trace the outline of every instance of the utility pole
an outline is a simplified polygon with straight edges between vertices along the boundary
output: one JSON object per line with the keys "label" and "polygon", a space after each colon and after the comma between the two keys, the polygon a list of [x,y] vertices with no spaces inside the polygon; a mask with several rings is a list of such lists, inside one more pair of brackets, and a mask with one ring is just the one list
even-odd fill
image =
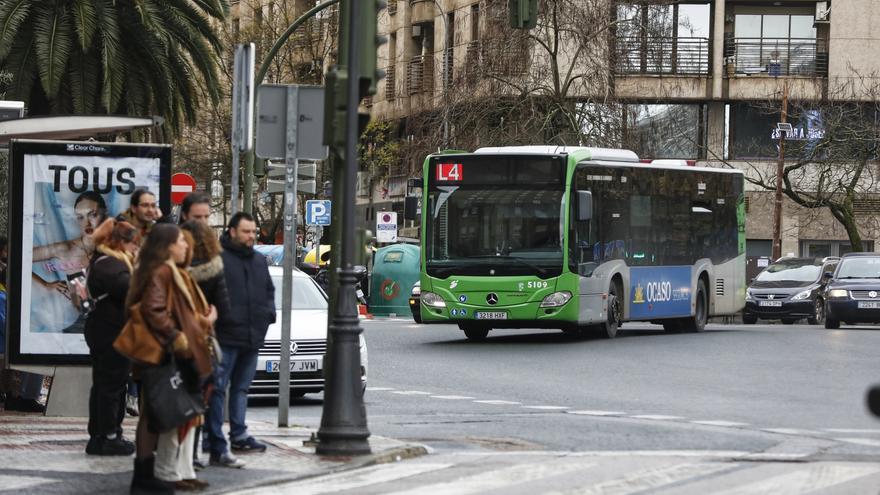
{"label": "utility pole", "polygon": [[[772,259],[777,260],[782,256],[781,241],[781,230],[783,199],[783,179],[784,171],[786,130],[782,129],[787,126],[782,125],[777,126],[779,134],[779,147],[776,176],[773,233]],[[788,89],[788,85],[786,80],[783,87],[783,93],[781,119],[782,124],[787,123]]]}

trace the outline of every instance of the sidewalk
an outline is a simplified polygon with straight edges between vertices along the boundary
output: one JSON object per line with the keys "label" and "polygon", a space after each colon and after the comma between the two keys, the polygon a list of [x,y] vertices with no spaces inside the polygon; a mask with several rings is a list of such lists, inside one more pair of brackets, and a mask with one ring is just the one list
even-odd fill
{"label": "sidewalk", "polygon": [[[133,457],[107,457],[87,456],[84,451],[88,436],[86,432],[87,418],[51,418],[38,415],[0,411],[0,493],[33,494],[127,494],[132,473]],[[199,477],[212,485],[200,494],[225,493],[249,489],[270,492],[274,485],[422,455],[428,452],[425,447],[378,436],[369,437],[373,455],[350,458],[322,458],[314,454],[314,448],[302,444],[311,437],[313,430],[300,427],[280,428],[267,422],[249,422],[249,430],[256,437],[269,445],[268,452],[239,455],[247,464],[244,469],[211,467],[199,473]],[[136,418],[126,418],[124,424],[125,436],[133,441]]]}

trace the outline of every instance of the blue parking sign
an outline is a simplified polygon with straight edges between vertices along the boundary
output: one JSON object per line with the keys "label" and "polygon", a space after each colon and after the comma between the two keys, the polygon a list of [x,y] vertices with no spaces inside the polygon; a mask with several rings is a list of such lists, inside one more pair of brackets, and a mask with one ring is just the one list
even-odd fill
{"label": "blue parking sign", "polygon": [[307,225],[327,226],[331,224],[331,200],[308,200],[306,203],[306,212],[305,219]]}

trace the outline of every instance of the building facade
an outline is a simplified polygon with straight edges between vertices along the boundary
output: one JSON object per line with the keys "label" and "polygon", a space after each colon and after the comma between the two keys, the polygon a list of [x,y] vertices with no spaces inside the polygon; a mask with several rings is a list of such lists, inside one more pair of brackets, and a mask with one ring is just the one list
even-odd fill
{"label": "building facade", "polygon": [[[617,146],[632,149],[645,159],[672,158],[692,160],[699,165],[740,167],[755,183],[747,183],[747,248],[749,257],[771,255],[773,190],[782,133],[785,165],[804,162],[803,170],[790,174],[792,185],[814,200],[820,196],[809,192],[827,189],[830,178],[843,182],[853,171],[838,149],[825,149],[832,137],[840,141],[875,140],[880,84],[880,2],[869,0],[800,1],[738,0],[651,2],[596,0],[541,2],[542,15],[539,27],[524,35],[507,28],[507,1],[488,0],[391,0],[379,18],[379,30],[390,39],[377,56],[387,75],[368,105],[374,118],[399,122],[399,138],[418,141],[420,132],[429,134],[435,147],[470,148],[481,145],[523,144],[520,138],[488,133],[505,122],[492,114],[471,129],[462,129],[462,106],[529,94],[542,103],[559,99],[572,103],[576,132],[561,141],[571,144]],[[852,249],[846,230],[827,208],[805,208],[786,198],[783,209],[782,253],[806,256],[840,255]],[[880,194],[875,197],[876,157],[853,151],[852,162],[865,161],[849,205],[867,250],[874,250],[880,239]],[[421,158],[412,155],[377,179],[363,176],[359,185],[359,201],[368,209],[401,208],[407,178],[420,175]],[[546,126],[533,129],[526,123],[523,134],[537,140],[548,135]],[[791,129],[781,126],[783,106]],[[429,122],[416,130],[413,121]],[[846,191],[827,194],[832,200]]]}

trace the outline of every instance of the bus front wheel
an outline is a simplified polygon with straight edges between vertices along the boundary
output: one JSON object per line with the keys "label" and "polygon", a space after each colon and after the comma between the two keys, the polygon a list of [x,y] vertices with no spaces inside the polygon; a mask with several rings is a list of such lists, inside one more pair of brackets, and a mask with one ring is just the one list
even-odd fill
{"label": "bus front wheel", "polygon": [[600,336],[605,338],[612,339],[616,337],[621,324],[622,313],[622,302],[619,295],[621,292],[616,282],[612,282],[609,288],[607,303],[607,317],[604,323],[599,324],[597,329]]}
{"label": "bus front wheel", "polygon": [[699,279],[697,286],[696,296],[695,313],[693,317],[684,320],[686,330],[692,332],[702,332],[705,328],[708,317],[708,305],[706,288],[703,279]]}
{"label": "bus front wheel", "polygon": [[460,327],[464,332],[468,340],[473,341],[484,341],[489,333],[490,329],[485,327],[463,326],[460,325]]}

